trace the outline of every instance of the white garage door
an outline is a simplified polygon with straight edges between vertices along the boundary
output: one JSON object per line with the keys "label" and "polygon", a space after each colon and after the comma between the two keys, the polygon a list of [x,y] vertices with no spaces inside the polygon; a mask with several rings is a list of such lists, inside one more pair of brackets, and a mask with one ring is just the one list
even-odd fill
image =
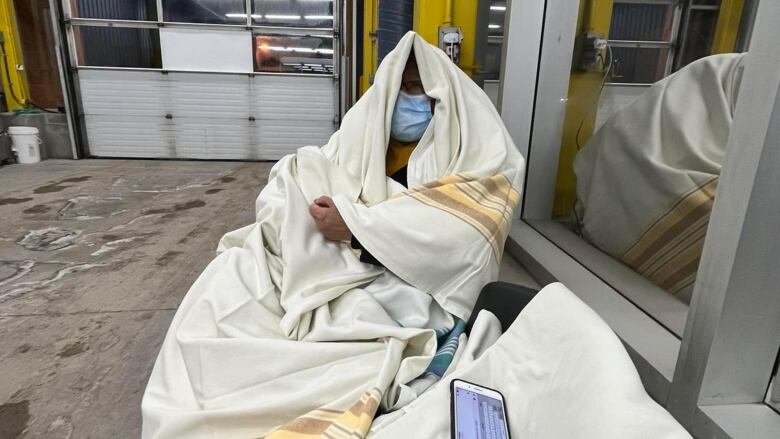
{"label": "white garage door", "polygon": [[90,151],[93,156],[114,157],[154,157],[210,159],[277,159],[303,145],[324,145],[334,131],[336,116],[334,81],[332,77],[258,75],[252,78],[242,75],[203,73],[174,73],[98,70],[82,70],[79,74],[83,110]]}
{"label": "white garage door", "polygon": [[76,67],[84,129],[90,156],[121,157],[273,160],[307,145],[324,145],[338,126],[339,105],[337,20],[332,1],[162,0],[71,0],[64,2],[73,63]]}

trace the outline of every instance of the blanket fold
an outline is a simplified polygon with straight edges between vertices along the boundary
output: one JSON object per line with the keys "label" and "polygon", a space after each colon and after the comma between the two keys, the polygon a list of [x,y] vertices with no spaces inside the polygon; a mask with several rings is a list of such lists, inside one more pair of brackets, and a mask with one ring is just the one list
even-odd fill
{"label": "blanket fold", "polygon": [[[505,398],[510,436],[514,438],[553,439],[569,438],[588,439],[682,439],[691,437],[675,419],[647,395],[629,355],[618,338],[601,318],[562,284],[556,283],[544,287],[523,310],[515,321],[499,339],[475,360],[460,365],[416,400],[396,412],[380,416],[373,425],[368,437],[374,439],[416,438],[450,439],[450,381],[460,379],[500,391]],[[476,323],[472,335],[477,336]]]}

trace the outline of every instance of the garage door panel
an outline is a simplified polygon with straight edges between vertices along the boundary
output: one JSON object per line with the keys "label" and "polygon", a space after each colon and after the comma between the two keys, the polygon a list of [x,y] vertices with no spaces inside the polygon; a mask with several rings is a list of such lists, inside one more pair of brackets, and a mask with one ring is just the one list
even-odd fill
{"label": "garage door panel", "polygon": [[254,76],[252,81],[253,113],[257,119],[270,120],[311,120],[332,121],[335,116],[334,111],[335,87],[333,77],[294,76],[290,75],[281,76],[263,75]]}
{"label": "garage door panel", "polygon": [[106,157],[137,157],[160,158],[176,157],[172,144],[172,129],[167,120],[159,117],[130,117],[106,115],[102,116],[86,115],[85,124],[89,134],[90,150],[92,155]]}
{"label": "garage door panel", "polygon": [[177,155],[181,157],[204,159],[258,159],[257,146],[252,144],[249,124],[248,120],[233,120],[217,121],[200,118],[185,118],[177,121],[175,131],[175,147]]}
{"label": "garage door panel", "polygon": [[168,113],[169,102],[167,77],[159,72],[120,71],[106,70],[79,70],[79,84],[81,93],[83,112],[87,115],[161,116]]}
{"label": "garage door panel", "polygon": [[166,157],[175,158],[276,160],[302,146],[325,144],[335,129],[335,92],[333,78],[287,75],[258,75],[254,76],[204,73],[171,73],[164,75],[158,72],[85,70],[79,73],[86,130],[91,155],[107,157]]}
{"label": "garage door panel", "polygon": [[287,154],[294,152],[299,148],[305,146],[322,146],[327,142],[334,131],[333,121],[314,121],[303,123],[295,121],[257,121],[256,134],[262,147],[260,151],[263,159],[278,159]]}
{"label": "garage door panel", "polygon": [[172,113],[175,117],[197,117],[217,119],[248,119],[250,112],[249,76],[239,75],[209,74],[189,73],[170,73],[169,78]]}
{"label": "garage door panel", "polygon": [[294,121],[219,121],[197,118],[187,118],[177,120],[175,131],[175,153],[180,157],[206,159],[230,159],[277,160],[303,146],[313,145],[318,146],[324,145],[332,134],[333,126],[330,121],[301,124]]}

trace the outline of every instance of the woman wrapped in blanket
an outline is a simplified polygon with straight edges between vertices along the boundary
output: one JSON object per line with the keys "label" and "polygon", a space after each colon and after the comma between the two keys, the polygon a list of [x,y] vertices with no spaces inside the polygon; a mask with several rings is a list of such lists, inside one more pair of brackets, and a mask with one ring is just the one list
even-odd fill
{"label": "woman wrapped in blanket", "polygon": [[518,198],[525,164],[487,95],[440,51],[410,31],[382,61],[372,86],[345,116],[339,129],[324,147],[307,146],[278,161],[255,204],[255,223],[226,234],[219,243],[218,255],[195,282],[177,310],[147,386],[142,405],[144,437],[365,437],[378,411],[391,412],[407,405],[446,371],[446,354],[450,357],[482,287],[496,279],[507,233]]}

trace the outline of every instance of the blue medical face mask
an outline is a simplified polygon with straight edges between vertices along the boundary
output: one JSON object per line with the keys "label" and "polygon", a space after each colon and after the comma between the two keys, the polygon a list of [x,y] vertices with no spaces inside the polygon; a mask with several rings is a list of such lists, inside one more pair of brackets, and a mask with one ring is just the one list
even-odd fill
{"label": "blue medical face mask", "polygon": [[418,141],[423,135],[432,117],[430,99],[426,94],[415,95],[411,95],[403,91],[399,91],[394,110],[391,125],[391,133],[392,137],[401,142],[411,142]]}

